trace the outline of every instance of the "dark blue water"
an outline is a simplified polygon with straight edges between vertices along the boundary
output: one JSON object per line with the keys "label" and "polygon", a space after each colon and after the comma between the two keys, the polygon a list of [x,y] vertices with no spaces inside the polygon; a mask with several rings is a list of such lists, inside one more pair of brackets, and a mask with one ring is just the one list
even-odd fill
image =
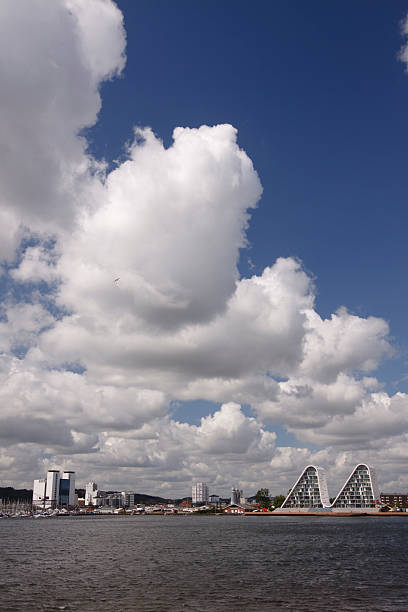
{"label": "dark blue water", "polygon": [[404,611],[408,611],[408,518],[262,517],[188,517],[137,516],[133,517],[76,517],[53,519],[0,519],[0,611],[47,611],[51,610],[82,611],[168,611],[172,610],[217,611],[319,610]]}

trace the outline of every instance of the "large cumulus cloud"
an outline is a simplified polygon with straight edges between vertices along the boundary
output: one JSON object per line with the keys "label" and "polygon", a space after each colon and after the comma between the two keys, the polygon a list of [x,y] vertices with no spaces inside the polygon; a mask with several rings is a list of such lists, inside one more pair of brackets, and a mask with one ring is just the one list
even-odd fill
{"label": "large cumulus cloud", "polygon": [[1,252],[2,256],[12,257],[22,226],[41,231],[61,231],[62,227],[71,228],[78,208],[91,205],[98,196],[98,183],[93,180],[93,173],[99,167],[86,152],[87,142],[79,134],[80,130],[95,123],[101,104],[99,88],[101,82],[120,72],[124,65],[125,41],[121,14],[115,5],[107,0],[93,0],[87,3],[74,0],[48,2],[44,0],[22,0],[18,3],[6,0],[0,6],[0,54],[1,58],[0,119],[0,164]]}

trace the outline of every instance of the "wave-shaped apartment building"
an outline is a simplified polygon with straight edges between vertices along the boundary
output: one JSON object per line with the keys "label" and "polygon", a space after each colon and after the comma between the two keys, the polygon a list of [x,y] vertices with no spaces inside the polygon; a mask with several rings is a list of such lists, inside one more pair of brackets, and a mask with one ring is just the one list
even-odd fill
{"label": "wave-shaped apartment building", "polygon": [[289,492],[280,509],[275,510],[275,512],[309,512],[320,511],[331,512],[376,511],[380,496],[375,471],[370,465],[361,463],[357,464],[334,500],[330,504],[325,470],[321,467],[313,465],[306,466]]}

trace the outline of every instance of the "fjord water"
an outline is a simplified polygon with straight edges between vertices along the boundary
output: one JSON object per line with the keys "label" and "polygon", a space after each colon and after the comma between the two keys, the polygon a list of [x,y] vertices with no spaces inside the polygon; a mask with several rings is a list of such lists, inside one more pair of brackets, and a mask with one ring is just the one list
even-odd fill
{"label": "fjord water", "polygon": [[255,611],[281,610],[319,610],[400,611],[408,609],[408,565],[407,561],[408,517],[348,518],[322,517],[232,517],[137,516],[133,517],[72,517],[53,519],[0,519],[0,607],[1,611],[52,610],[80,611],[127,610],[158,612],[172,610],[212,611],[235,610]]}

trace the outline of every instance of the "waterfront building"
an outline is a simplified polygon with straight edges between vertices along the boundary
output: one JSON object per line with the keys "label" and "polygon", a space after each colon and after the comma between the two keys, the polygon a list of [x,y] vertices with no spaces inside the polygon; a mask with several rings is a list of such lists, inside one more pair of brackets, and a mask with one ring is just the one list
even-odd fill
{"label": "waterfront building", "polygon": [[376,477],[374,469],[366,464],[358,464],[353,470],[349,477],[332,504],[333,509],[375,508],[380,498]]}
{"label": "waterfront building", "polygon": [[213,494],[209,496],[209,503],[212,504],[217,505],[220,501],[220,496],[215,494]]}
{"label": "waterfront building", "polygon": [[334,511],[340,512],[357,510],[374,511],[380,500],[380,496],[374,469],[366,464],[358,464],[353,470],[332,504],[330,504],[325,473],[324,469],[319,467],[310,465],[305,468],[288,495],[281,507],[276,512],[313,510],[314,509],[322,509],[329,512]]}
{"label": "waterfront building", "polygon": [[202,482],[196,482],[192,487],[192,505],[199,505],[208,503],[209,496],[208,491],[208,487],[206,483]]}
{"label": "waterfront building", "polygon": [[112,508],[120,508],[124,506],[124,504],[123,497],[121,493],[113,493],[111,494],[107,494],[104,500],[104,505],[108,506]]}
{"label": "waterfront building", "polygon": [[58,505],[64,506],[68,506],[69,504],[70,483],[69,479],[60,478],[59,483],[59,498]]}
{"label": "waterfront building", "polygon": [[64,471],[61,478],[59,470],[48,470],[47,474],[45,479],[38,479],[34,480],[33,489],[33,506],[38,508],[49,509],[61,506],[76,506],[75,483],[75,472],[68,471]]}
{"label": "waterfront building", "polygon": [[399,493],[380,493],[380,500],[382,504],[387,505],[391,507],[401,506],[403,507],[408,505],[408,493],[403,494]]}
{"label": "waterfront building", "polygon": [[319,466],[309,465],[303,471],[293,486],[280,509],[301,508],[326,508],[330,507],[330,503],[327,486],[325,470]]}
{"label": "waterfront building", "polygon": [[135,508],[135,493],[132,491],[128,491],[116,492],[107,494],[106,492],[99,489],[97,483],[93,482],[88,482],[85,487],[85,506],[106,506],[114,508]]}
{"label": "waterfront building", "polygon": [[45,508],[54,508],[58,506],[59,502],[59,488],[60,474],[59,470],[48,470],[46,480],[46,501]]}
{"label": "waterfront building", "polygon": [[106,492],[98,489],[97,493],[97,497],[93,498],[93,500],[92,504],[95,506],[102,506],[106,504]]}
{"label": "waterfront building", "polygon": [[122,504],[124,508],[134,508],[135,506],[135,493],[131,491],[124,491],[121,493],[123,502]]}
{"label": "waterfront building", "polygon": [[229,514],[243,514],[245,513],[245,509],[242,505],[235,503],[230,502],[232,503],[226,507],[223,511],[224,513]]}
{"label": "waterfront building", "polygon": [[75,482],[75,472],[71,471],[64,471],[61,480],[60,478],[59,489],[60,494],[59,497],[59,505],[72,507],[76,505]]}

